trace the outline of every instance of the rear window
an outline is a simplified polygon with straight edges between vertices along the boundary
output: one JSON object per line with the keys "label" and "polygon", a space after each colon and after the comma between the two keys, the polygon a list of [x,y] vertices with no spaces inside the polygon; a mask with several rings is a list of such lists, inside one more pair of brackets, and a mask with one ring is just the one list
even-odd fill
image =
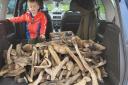
{"label": "rear window", "polygon": [[7,8],[7,11],[6,18],[9,18],[14,16],[14,14],[16,3],[17,0],[9,0]]}

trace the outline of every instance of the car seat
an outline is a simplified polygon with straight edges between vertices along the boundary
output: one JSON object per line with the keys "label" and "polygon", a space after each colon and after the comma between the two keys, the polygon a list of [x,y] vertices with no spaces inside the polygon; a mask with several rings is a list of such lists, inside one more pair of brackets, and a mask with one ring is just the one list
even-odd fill
{"label": "car seat", "polygon": [[74,34],[76,34],[79,27],[80,22],[81,18],[80,12],[77,10],[76,6],[75,6],[73,1],[71,1],[70,6],[70,10],[65,12],[65,13],[62,20],[62,26],[61,30],[64,31],[73,31]]}

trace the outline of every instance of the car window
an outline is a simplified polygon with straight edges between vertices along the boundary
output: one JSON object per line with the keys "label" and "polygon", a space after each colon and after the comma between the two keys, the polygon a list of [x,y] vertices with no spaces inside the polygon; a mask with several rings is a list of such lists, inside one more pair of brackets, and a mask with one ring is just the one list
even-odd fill
{"label": "car window", "polygon": [[102,0],[95,0],[98,2],[96,2],[99,9],[98,10],[98,16],[100,20],[105,20],[106,19],[105,16],[105,8],[103,4]]}
{"label": "car window", "polygon": [[26,1],[23,5],[23,10],[26,11],[27,9],[27,5]]}
{"label": "car window", "polygon": [[[44,9],[49,11],[50,12],[51,12],[56,9],[57,5],[56,7],[57,3],[57,2],[49,0],[48,1],[44,1]],[[68,11],[69,9],[71,0],[64,0],[60,2],[59,2],[58,6],[59,10],[64,11]]]}
{"label": "car window", "polygon": [[0,3],[0,13],[2,13],[2,6],[3,6],[1,2]]}
{"label": "car window", "polygon": [[0,3],[0,9],[2,9],[2,3]]}
{"label": "car window", "polygon": [[9,0],[7,8],[7,11],[6,18],[9,18],[14,16],[14,12],[16,4],[16,1],[18,0]]}

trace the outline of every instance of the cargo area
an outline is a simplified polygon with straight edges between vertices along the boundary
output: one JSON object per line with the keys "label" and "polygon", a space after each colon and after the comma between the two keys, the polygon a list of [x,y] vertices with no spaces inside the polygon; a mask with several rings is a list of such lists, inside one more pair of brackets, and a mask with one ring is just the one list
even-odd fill
{"label": "cargo area", "polygon": [[[117,85],[119,84],[120,76],[119,65],[120,67],[120,56],[118,54],[119,46],[118,48],[119,41],[118,43],[119,39],[118,41],[119,37],[118,39],[119,34],[119,30],[117,26],[112,24],[113,23],[102,22],[100,26],[99,27],[100,30],[98,31],[97,36],[97,42],[99,42],[107,48],[105,51],[104,55],[103,55],[106,60],[107,60],[107,65],[106,63],[105,68],[108,74],[108,77],[104,79],[104,83],[100,84],[103,85]],[[5,40],[4,36],[6,35],[6,32],[4,33],[5,30],[3,29],[1,29],[2,34],[1,37],[1,41],[3,37],[3,40],[0,45],[2,45],[3,49],[1,49],[1,55],[0,60],[1,60],[0,64],[1,68],[4,64],[4,58],[2,57],[3,55],[3,50],[7,50],[11,42],[12,43],[16,44],[15,38],[9,39],[11,40],[7,39]],[[26,85],[24,84],[14,84],[13,79],[7,78],[3,79],[5,78],[2,78],[0,79],[1,85]],[[12,26],[13,27],[10,23],[9,29]],[[8,30],[8,26],[4,26],[7,27]]]}

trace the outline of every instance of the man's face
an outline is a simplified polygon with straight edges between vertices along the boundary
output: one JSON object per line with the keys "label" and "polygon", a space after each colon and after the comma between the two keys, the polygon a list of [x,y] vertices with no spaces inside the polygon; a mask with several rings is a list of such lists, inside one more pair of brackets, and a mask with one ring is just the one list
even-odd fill
{"label": "man's face", "polygon": [[28,8],[29,10],[32,14],[34,17],[36,15],[39,9],[39,6],[37,2],[28,2]]}

